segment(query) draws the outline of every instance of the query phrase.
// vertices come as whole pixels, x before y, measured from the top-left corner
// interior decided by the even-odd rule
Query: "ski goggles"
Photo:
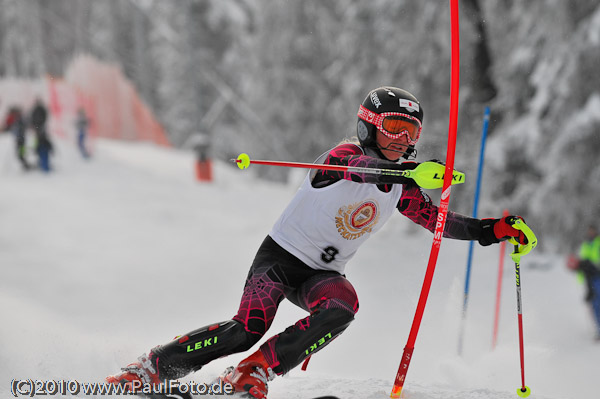
[[[361,105],[358,112],[358,117],[363,120],[376,126],[384,135],[393,140],[398,139],[403,136],[406,136],[409,144],[414,145],[416,144],[420,136],[422,128],[420,120],[413,116],[404,113],[396,112],[390,112],[378,114],[371,111]]]

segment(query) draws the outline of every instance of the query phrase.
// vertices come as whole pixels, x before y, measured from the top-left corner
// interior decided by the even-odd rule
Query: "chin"
[[[401,157],[401,155],[397,153],[394,153],[391,157],[385,154],[383,154],[386,159],[393,162],[397,162]]]

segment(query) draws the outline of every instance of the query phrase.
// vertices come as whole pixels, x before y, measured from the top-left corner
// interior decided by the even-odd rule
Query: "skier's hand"
[[[524,220],[521,216],[507,216],[500,219],[482,219],[481,222],[482,233],[478,241],[481,245],[485,246],[500,242],[510,238],[513,238],[522,245],[527,244],[527,239],[522,231],[516,229],[512,226],[516,218]]]
[[[379,160],[377,166],[385,169],[389,169],[402,171],[407,170],[412,170],[416,168],[420,163],[409,161],[400,163],[396,163],[391,161],[387,161]],[[385,184],[415,184],[413,180],[410,178],[402,176],[383,175],[378,177],[379,182]]]
[[[405,162],[400,163],[393,167],[393,169],[398,170],[412,170],[416,168],[419,164],[418,162],[409,161],[405,161]]]

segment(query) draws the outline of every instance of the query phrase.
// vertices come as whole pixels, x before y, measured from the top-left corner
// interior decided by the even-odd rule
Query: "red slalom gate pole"
[[[451,82],[449,128],[445,176],[433,242],[423,285],[408,339],[395,380],[390,397],[395,398],[400,398],[405,380],[412,356],[416,339],[424,311],[431,285],[440,247],[447,215],[451,188],[452,173],[454,165],[457,129],[460,67],[459,60],[460,47],[459,36],[459,13],[458,0],[450,0],[451,36]]]
[[[500,244],[500,255],[498,272],[495,311],[493,331],[492,342],[492,350],[496,348],[499,322],[499,316],[501,295],[502,283],[503,270],[504,266],[504,261],[506,250],[506,241],[502,241]],[[508,210],[504,209],[503,216],[508,216],[509,214]]]

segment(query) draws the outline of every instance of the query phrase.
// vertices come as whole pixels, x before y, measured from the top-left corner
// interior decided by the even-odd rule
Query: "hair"
[[[355,134],[355,136],[349,137],[344,137],[337,145],[345,144],[348,143],[355,144],[359,146],[360,146],[360,143],[358,138]]]

